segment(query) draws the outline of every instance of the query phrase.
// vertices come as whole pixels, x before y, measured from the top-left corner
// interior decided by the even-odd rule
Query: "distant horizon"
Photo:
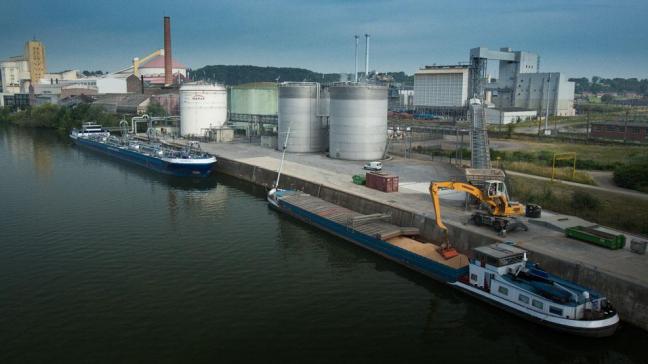
[[[602,0],[546,0],[540,3],[505,0],[465,3],[448,0],[440,0],[433,7],[423,0],[404,0],[397,3],[381,0],[344,2],[337,0],[258,0],[213,2],[196,1],[180,6],[173,0],[91,2],[72,0],[65,2],[6,0],[0,6],[0,21],[9,31],[0,40],[0,60],[20,54],[26,41],[35,37],[45,43],[48,71],[58,71],[67,69],[116,71],[130,65],[133,57],[142,57],[162,47],[162,16],[171,16],[173,56],[193,70],[209,65],[257,65],[261,67],[296,67],[323,73],[352,73],[354,66],[354,34],[360,35],[360,70],[364,70],[364,33],[372,34],[370,68],[380,72],[404,72],[409,75],[425,65],[467,62],[469,49],[480,46],[496,49],[504,46],[541,55],[541,72],[563,72],[568,78],[596,77],[648,79],[648,23],[643,19],[648,12],[648,3],[630,0],[621,0],[612,4]]]

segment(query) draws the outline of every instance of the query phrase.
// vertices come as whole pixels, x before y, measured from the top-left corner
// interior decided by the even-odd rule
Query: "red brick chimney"
[[[171,42],[170,21],[170,17],[166,16],[164,18],[164,54],[165,76],[165,86],[170,86],[173,82],[173,78]]]

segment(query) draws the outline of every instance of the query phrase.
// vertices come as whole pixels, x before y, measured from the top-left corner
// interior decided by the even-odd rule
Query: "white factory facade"
[[[487,113],[487,121],[498,123],[510,120],[523,120],[537,116],[543,116],[547,113],[551,116],[574,116],[574,83],[567,80],[566,76],[559,72],[539,72],[539,56],[534,53],[514,51],[507,47],[496,51],[481,47],[470,49],[470,64],[438,66],[427,66],[416,72],[414,83],[414,103],[418,112],[459,115],[464,117],[468,104],[468,100],[478,94],[490,108],[495,108],[500,111]],[[498,61],[499,65],[497,79],[492,82],[487,69],[488,61]]]

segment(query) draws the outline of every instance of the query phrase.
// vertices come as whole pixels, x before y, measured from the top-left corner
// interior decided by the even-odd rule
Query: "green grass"
[[[648,146],[620,145],[577,144],[571,143],[554,143],[527,141],[516,141],[521,145],[517,148],[508,149],[507,151],[536,152],[560,153],[571,152],[575,152],[577,160],[585,161],[588,160],[594,161],[600,164],[607,164],[612,165],[616,163],[621,164],[625,164],[629,162],[648,160]]]
[[[510,176],[510,187],[513,198],[525,203],[536,203],[541,205],[544,209],[575,216],[603,225],[634,233],[648,235],[648,201],[610,192],[605,193],[558,183],[554,183],[516,176]]]
[[[528,162],[510,162],[505,164],[506,169],[523,173],[550,178],[552,177],[552,168],[548,166],[543,166]],[[555,179],[569,181],[591,185],[595,185],[595,183],[591,176],[585,172],[580,171],[576,171],[572,178],[572,169],[567,167],[562,167],[560,168],[556,168],[555,173]]]

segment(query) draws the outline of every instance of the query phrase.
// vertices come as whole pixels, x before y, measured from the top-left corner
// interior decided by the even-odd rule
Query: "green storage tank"
[[[277,107],[278,99],[277,84],[270,82],[261,82],[257,83],[252,83],[233,86],[230,89],[230,102],[229,109],[231,114],[259,115],[270,116],[277,115]]]

